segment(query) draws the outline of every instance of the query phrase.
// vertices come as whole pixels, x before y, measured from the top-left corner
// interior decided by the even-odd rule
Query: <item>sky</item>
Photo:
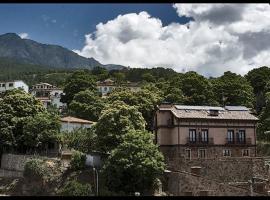
[[[226,71],[231,71],[243,75],[252,69],[262,66],[270,66],[270,4],[265,4],[0,4],[0,34],[11,32],[19,34],[22,38],[31,39],[41,43],[61,45],[85,57],[92,57],[104,64],[119,64],[132,67],[142,67],[146,68],[157,67],[167,67],[179,72],[195,71],[206,76],[220,76]]]

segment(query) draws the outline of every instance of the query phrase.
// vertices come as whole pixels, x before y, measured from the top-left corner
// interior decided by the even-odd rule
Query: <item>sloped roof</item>
[[[92,124],[94,123],[94,122],[87,120],[82,119],[70,116],[65,117],[61,118],[62,123],[63,122],[75,123],[79,123]]]
[[[234,106],[234,110],[229,110],[225,108],[220,107],[198,106],[192,106],[178,105],[174,105],[176,106],[168,107],[159,107],[159,110],[169,110],[173,113],[175,117],[185,119],[216,119],[237,120],[253,120],[257,122],[258,118],[251,114],[249,110],[245,107],[239,107],[238,109]],[[218,110],[219,114],[216,116],[210,115],[210,110]]]

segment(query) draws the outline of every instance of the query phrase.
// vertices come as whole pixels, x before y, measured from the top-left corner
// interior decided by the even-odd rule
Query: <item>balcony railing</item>
[[[204,145],[210,144],[214,144],[214,142],[213,138],[193,138],[187,137],[186,141],[188,141],[185,143],[192,145],[192,144],[195,145],[201,145],[206,144]]]
[[[230,145],[250,145],[251,143],[251,138],[244,138],[240,140],[239,138],[226,138],[225,143],[225,144]]]

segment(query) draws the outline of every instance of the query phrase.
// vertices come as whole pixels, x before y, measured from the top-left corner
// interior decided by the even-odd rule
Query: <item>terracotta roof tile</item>
[[[61,118],[62,123],[63,122],[76,123],[80,123],[93,124],[94,122],[87,120],[82,119],[70,116],[66,116],[68,117]]]

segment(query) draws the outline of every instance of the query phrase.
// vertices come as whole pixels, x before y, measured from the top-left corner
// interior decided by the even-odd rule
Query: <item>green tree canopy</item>
[[[18,138],[18,142],[28,148],[33,148],[31,149],[40,148],[45,148],[44,144],[53,143],[57,141],[58,135],[60,131],[60,119],[59,115],[55,115],[54,113],[42,112],[43,113],[39,113],[34,116],[26,117],[24,120],[23,130],[23,134]]]
[[[185,97],[185,101],[184,103],[188,105],[216,105],[217,103],[214,99],[214,95],[212,86],[208,79],[207,79],[203,76],[200,75],[195,72],[191,71],[184,74],[182,78],[178,81],[182,81],[181,82],[177,84],[182,86],[181,87],[183,93]]]
[[[75,95],[69,106],[70,112],[74,115],[81,118],[90,120],[95,121],[97,121],[102,109],[105,107],[103,99],[99,96],[98,92],[89,90],[85,90],[80,92]]]
[[[43,143],[48,142],[54,137],[55,133],[59,128],[59,121],[57,121],[58,117],[53,114],[49,114],[45,109],[40,101],[36,99],[31,95],[26,93],[23,91],[17,89],[6,92],[2,98],[0,98],[0,146],[13,149],[19,151],[23,151],[30,148],[42,146]]]
[[[108,103],[112,103],[117,100],[122,101],[131,106],[133,106],[137,107],[138,111],[141,112],[146,122],[146,128],[151,131],[153,116],[155,111],[156,105],[157,105],[161,102],[162,98],[162,94],[159,90],[159,89],[154,86],[154,84],[148,84],[144,86],[143,86],[141,90],[136,92],[133,92],[128,89],[119,88],[112,92],[108,98]]]
[[[246,79],[240,75],[238,75],[229,71],[224,73],[224,75],[220,77],[213,80],[212,81],[214,88],[214,92],[217,99],[220,105],[223,105],[223,100],[225,105],[240,105],[249,107],[253,107],[254,97],[252,90],[252,88]]]
[[[61,135],[60,141],[61,141],[63,145],[67,145],[68,148],[74,149],[78,151],[80,151],[84,153],[89,153],[94,150],[96,150],[97,137],[95,131],[93,127],[92,127],[88,129],[82,128],[76,129],[70,132],[62,132]]]
[[[270,140],[270,92],[267,92],[266,95],[266,104],[264,108],[262,110],[261,114],[259,116],[259,121],[257,127],[257,139],[267,141],[269,142]]]
[[[72,101],[75,95],[81,91],[87,90],[95,91],[97,90],[96,85],[95,79],[94,78],[89,72],[85,71],[76,71],[70,75],[66,80],[65,85],[63,92],[65,93],[65,96],[63,96],[62,101],[68,104]]]
[[[107,161],[104,166],[103,173],[106,178],[106,184],[108,188],[112,191],[117,192],[122,191],[128,194],[134,194],[134,192],[141,192],[142,194],[146,191],[149,191],[152,187],[155,179],[160,176],[163,172],[165,168],[164,160],[163,156],[159,151],[157,146],[153,144],[152,134],[146,131],[129,130],[127,134],[125,134],[123,138],[123,142],[113,150]]]
[[[99,120],[95,126],[98,139],[98,146],[100,150],[105,152],[109,152],[121,143],[123,135],[125,134],[130,130],[144,130],[145,126],[145,122],[140,112],[138,112],[137,108],[133,106],[130,106],[121,101],[116,101],[111,104],[108,104],[101,113]]]

